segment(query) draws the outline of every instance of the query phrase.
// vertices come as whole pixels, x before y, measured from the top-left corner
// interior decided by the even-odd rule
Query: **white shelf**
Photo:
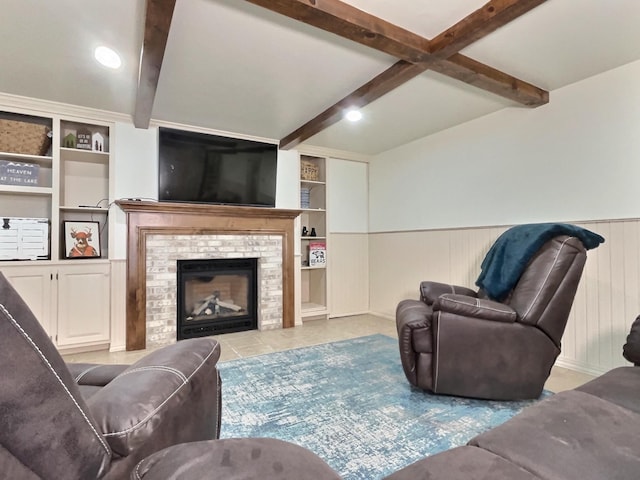
[[[5,159],[14,159],[17,161],[29,161],[36,162],[40,164],[51,164],[52,160],[52,156],[44,156],[24,154],[5,152],[0,152],[0,158]]]
[[[312,186],[316,185],[318,186],[322,186],[326,185],[326,182],[322,181],[319,181],[303,180],[301,178],[300,183],[303,185],[307,185]]]
[[[315,303],[307,302],[303,302],[301,308],[302,317],[307,316],[312,316],[319,315],[323,314],[327,312],[327,306]]]
[[[73,212],[80,212],[97,213],[108,214],[108,208],[93,207],[89,207],[67,206],[61,206],[58,208],[62,211]]]
[[[315,236],[307,235],[303,236],[299,234],[298,238],[301,254],[300,279],[301,285],[300,314],[302,318],[306,318],[328,316],[328,265],[309,266],[309,247],[315,241],[327,244],[327,218],[329,214],[327,210],[327,197],[326,168],[327,158],[303,155],[300,162],[309,162],[315,165],[318,171],[317,180],[299,179],[302,194],[303,189],[308,192],[308,202],[305,194],[303,205],[310,208],[301,208],[300,225],[307,228],[309,234],[312,229],[319,234]],[[301,194],[301,207],[303,203],[303,198]]]
[[[109,152],[104,152],[89,150],[61,147],[60,150],[65,160],[70,161],[93,163],[109,163]]]
[[[38,187],[14,185],[0,185],[0,193],[8,193],[22,195],[30,195],[47,196],[51,196],[54,190],[50,187]]]
[[[63,259],[55,261],[55,265],[85,265],[89,264],[94,265],[110,265],[110,261],[105,258],[93,258],[87,257],[88,258],[78,257],[74,259]]]

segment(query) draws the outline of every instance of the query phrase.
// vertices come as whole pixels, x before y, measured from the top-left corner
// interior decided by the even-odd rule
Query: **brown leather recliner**
[[[468,288],[427,281],[420,284],[421,300],[403,300],[397,307],[396,316],[401,361],[406,377],[412,385],[435,393],[478,398],[502,400],[537,398],[542,392],[544,384],[559,353],[561,340],[586,259],[584,244],[575,236],[559,235],[547,241],[528,262],[515,285],[502,301],[491,300],[482,288],[477,292]]]
[[[219,437],[221,390],[217,365],[221,348],[215,340],[206,338],[184,340],[151,353],[132,365],[67,365],[27,306],[0,272],[0,440],[0,477],[15,479],[57,479],[82,480],[98,478],[119,479],[127,478],[140,460],[162,449],[179,443],[213,439]]]

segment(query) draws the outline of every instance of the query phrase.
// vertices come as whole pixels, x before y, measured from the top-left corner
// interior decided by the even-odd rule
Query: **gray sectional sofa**
[[[528,408],[507,422],[474,438],[466,445],[431,456],[410,465],[385,478],[391,480],[640,480],[640,316],[634,323],[623,351],[626,358],[637,366],[617,368],[574,390],[556,394]],[[270,439],[234,439],[192,443],[170,447],[146,458],[138,466],[131,480],[179,478],[173,474],[179,470],[181,479],[212,479],[311,480],[339,479],[339,475],[312,453],[294,445]]]
[[[624,357],[636,365],[616,368],[574,390],[559,393],[528,408],[507,422],[472,439],[467,445],[449,450],[416,462],[389,476],[384,480],[452,480],[463,479],[486,480],[640,480],[640,316],[634,323],[624,349]]]

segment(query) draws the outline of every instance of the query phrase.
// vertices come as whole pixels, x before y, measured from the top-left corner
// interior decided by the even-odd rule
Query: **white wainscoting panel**
[[[330,247],[327,258],[329,265],[328,271],[330,276],[329,286],[330,290],[330,316],[335,317],[366,313],[369,309],[369,262],[368,233],[350,233],[338,234],[332,233],[330,239]]]
[[[620,354],[631,324],[640,311],[640,220],[632,219],[591,222],[573,222],[602,235],[606,241],[599,248],[589,251],[586,265],[562,342],[562,352],[557,362],[558,365],[593,374],[599,374],[617,366],[628,364]],[[418,298],[419,283],[423,280],[433,280],[475,288],[474,282],[479,274],[481,261],[493,242],[507,227],[477,228],[384,233],[369,234],[370,266],[370,312],[394,318],[397,303],[404,298]]]
[[[111,352],[126,350],[126,260],[113,260],[111,264],[111,303],[110,348]]]

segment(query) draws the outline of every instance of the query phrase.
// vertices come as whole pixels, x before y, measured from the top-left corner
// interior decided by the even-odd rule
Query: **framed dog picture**
[[[101,258],[99,222],[87,221],[63,221],[63,232],[64,258],[68,259]]]

